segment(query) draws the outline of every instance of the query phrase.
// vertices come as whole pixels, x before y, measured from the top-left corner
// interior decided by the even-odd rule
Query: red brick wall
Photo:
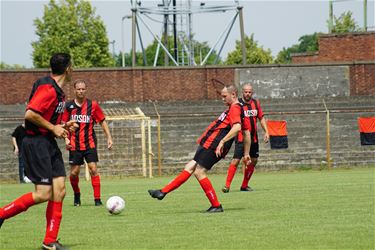
[[[307,63],[338,62],[366,61],[375,61],[375,32],[360,32],[358,33],[349,33],[341,34],[323,35],[319,36],[319,51],[317,55],[302,55],[292,56],[292,63]]]
[[[351,33],[340,35],[324,35],[319,37],[319,62],[330,62],[357,61],[375,61],[375,32],[367,32],[365,33]]]
[[[218,91],[222,88],[222,84],[234,83],[235,73],[235,67],[209,67],[205,68],[161,68],[131,69],[101,69],[77,70],[74,72],[73,79],[85,79],[88,83],[88,96],[101,102],[106,101],[143,102],[150,100],[164,101],[193,100],[211,100],[221,98]],[[26,71],[0,71],[0,104],[11,104],[24,103],[28,98],[33,82],[37,79],[49,73],[45,70]],[[375,95],[375,62],[373,63],[339,64],[338,65],[350,66],[350,91],[351,95]],[[63,88],[68,99],[73,99],[72,84],[68,84]],[[273,65],[265,66],[249,66],[250,67],[268,68],[272,70]],[[298,74],[298,70],[294,73]]]
[[[304,53],[303,53],[296,55],[292,55],[292,63],[295,64],[312,63],[317,62],[319,57],[318,53],[311,55],[307,55]]]
[[[350,95],[375,95],[375,62],[374,64],[370,64],[354,65],[350,67]]]
[[[99,101],[114,101],[141,102],[151,100],[165,101],[172,100],[190,100],[215,99],[219,98],[217,92],[222,86],[217,82],[234,83],[234,67],[219,67],[217,68],[170,68],[162,69],[158,68],[136,69],[103,69],[77,70],[74,72],[73,79],[84,79],[89,83],[88,90],[88,96]],[[33,82],[40,77],[48,74],[48,71],[0,71],[0,87],[1,91],[0,100],[0,104],[9,104],[24,103],[28,98]],[[72,84],[69,84],[64,87],[64,91],[69,99],[73,97]]]

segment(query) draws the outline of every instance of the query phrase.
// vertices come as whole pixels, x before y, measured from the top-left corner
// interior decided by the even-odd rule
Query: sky
[[[328,33],[327,23],[329,8],[328,0],[243,0],[239,0],[240,5],[243,6],[244,20],[244,28],[247,35],[253,34],[259,45],[266,49],[270,49],[274,57],[284,47],[289,47],[297,43],[300,36],[317,32]],[[38,37],[35,33],[34,19],[43,17],[44,7],[50,1],[34,0],[0,0],[1,24],[1,38],[0,42],[1,54],[0,61],[9,64],[17,64],[33,68],[31,42],[37,41]],[[115,41],[114,46],[110,43],[109,50],[118,54],[122,49],[122,42],[124,42],[125,53],[131,50],[131,19],[123,20],[124,37],[121,36],[122,17],[131,14],[131,7],[130,0],[95,0],[90,2],[96,9],[95,14],[100,16],[106,27],[109,41]],[[193,14],[192,21],[193,32],[196,40],[201,42],[206,41],[213,46],[234,15],[234,11],[222,13]],[[346,11],[351,11],[355,20],[359,26],[363,27],[363,0],[334,0],[333,8],[335,16],[339,16]],[[240,39],[240,26],[237,18],[220,57],[226,58],[227,53],[235,49],[235,41]],[[368,0],[367,25],[375,30],[374,12],[375,8],[375,0]],[[193,5],[197,6],[201,2],[205,2],[207,6],[213,6],[233,4],[233,0],[216,1],[212,0],[193,1]],[[143,43],[145,47],[153,41],[152,36],[144,25],[140,22]],[[147,24],[152,30],[160,36],[163,25],[143,17]],[[163,0],[142,0],[142,7],[155,7]],[[152,18],[161,20],[161,16],[151,16]],[[141,49],[138,41],[137,50]]]

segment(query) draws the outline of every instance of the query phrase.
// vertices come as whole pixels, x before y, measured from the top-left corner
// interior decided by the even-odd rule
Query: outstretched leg
[[[161,200],[169,193],[181,186],[184,183],[190,178],[191,174],[195,171],[197,164],[194,160],[190,160],[185,166],[184,170],[174,179],[164,187],[160,190],[148,190],[149,194],[154,198]]]

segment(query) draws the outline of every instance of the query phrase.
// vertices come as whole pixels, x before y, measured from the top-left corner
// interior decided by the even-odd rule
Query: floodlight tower
[[[243,7],[239,5],[238,0],[234,0],[232,4],[217,6],[209,6],[201,1],[197,7],[192,0],[160,0],[158,6],[144,7],[142,0],[130,0],[132,5],[132,24],[132,66],[135,67],[135,53],[136,29],[142,48],[144,65],[146,65],[145,52],[143,46],[139,22],[149,31],[153,37],[158,43],[153,66],[156,66],[160,50],[161,49],[165,52],[164,63],[167,67],[171,60],[175,66],[185,65],[192,66],[198,65],[194,58],[193,29],[193,15],[197,14],[214,13],[220,13],[230,11],[234,12],[234,16],[230,20],[211,49],[199,65],[205,65],[209,56],[212,54],[216,47],[220,44],[217,56],[215,62],[217,62],[220,56],[222,50],[238,16],[240,23],[240,29],[243,58],[243,64],[246,64],[246,50],[244,40],[244,28],[242,14]],[[146,17],[150,21],[162,24],[161,38],[152,30],[146,21]],[[168,49],[170,47],[168,38],[173,35],[173,53],[171,54]],[[147,1],[144,1],[147,5],[151,3]]]

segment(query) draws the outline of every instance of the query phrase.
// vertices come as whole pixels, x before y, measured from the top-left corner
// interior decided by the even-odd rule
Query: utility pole
[[[333,0],[329,0],[329,22],[328,26],[329,30],[329,33],[332,33],[333,27]]]
[[[240,27],[241,39],[242,57],[242,65],[246,65],[247,63],[247,54],[245,40],[244,28],[243,15],[243,7],[241,6],[238,7],[239,15]]]
[[[137,5],[136,1],[133,1],[132,12],[132,67],[135,67],[136,65],[136,18],[137,12],[136,3]]]
[[[363,5],[364,11],[364,30],[366,33],[367,29],[367,0],[364,0],[364,7]]]

